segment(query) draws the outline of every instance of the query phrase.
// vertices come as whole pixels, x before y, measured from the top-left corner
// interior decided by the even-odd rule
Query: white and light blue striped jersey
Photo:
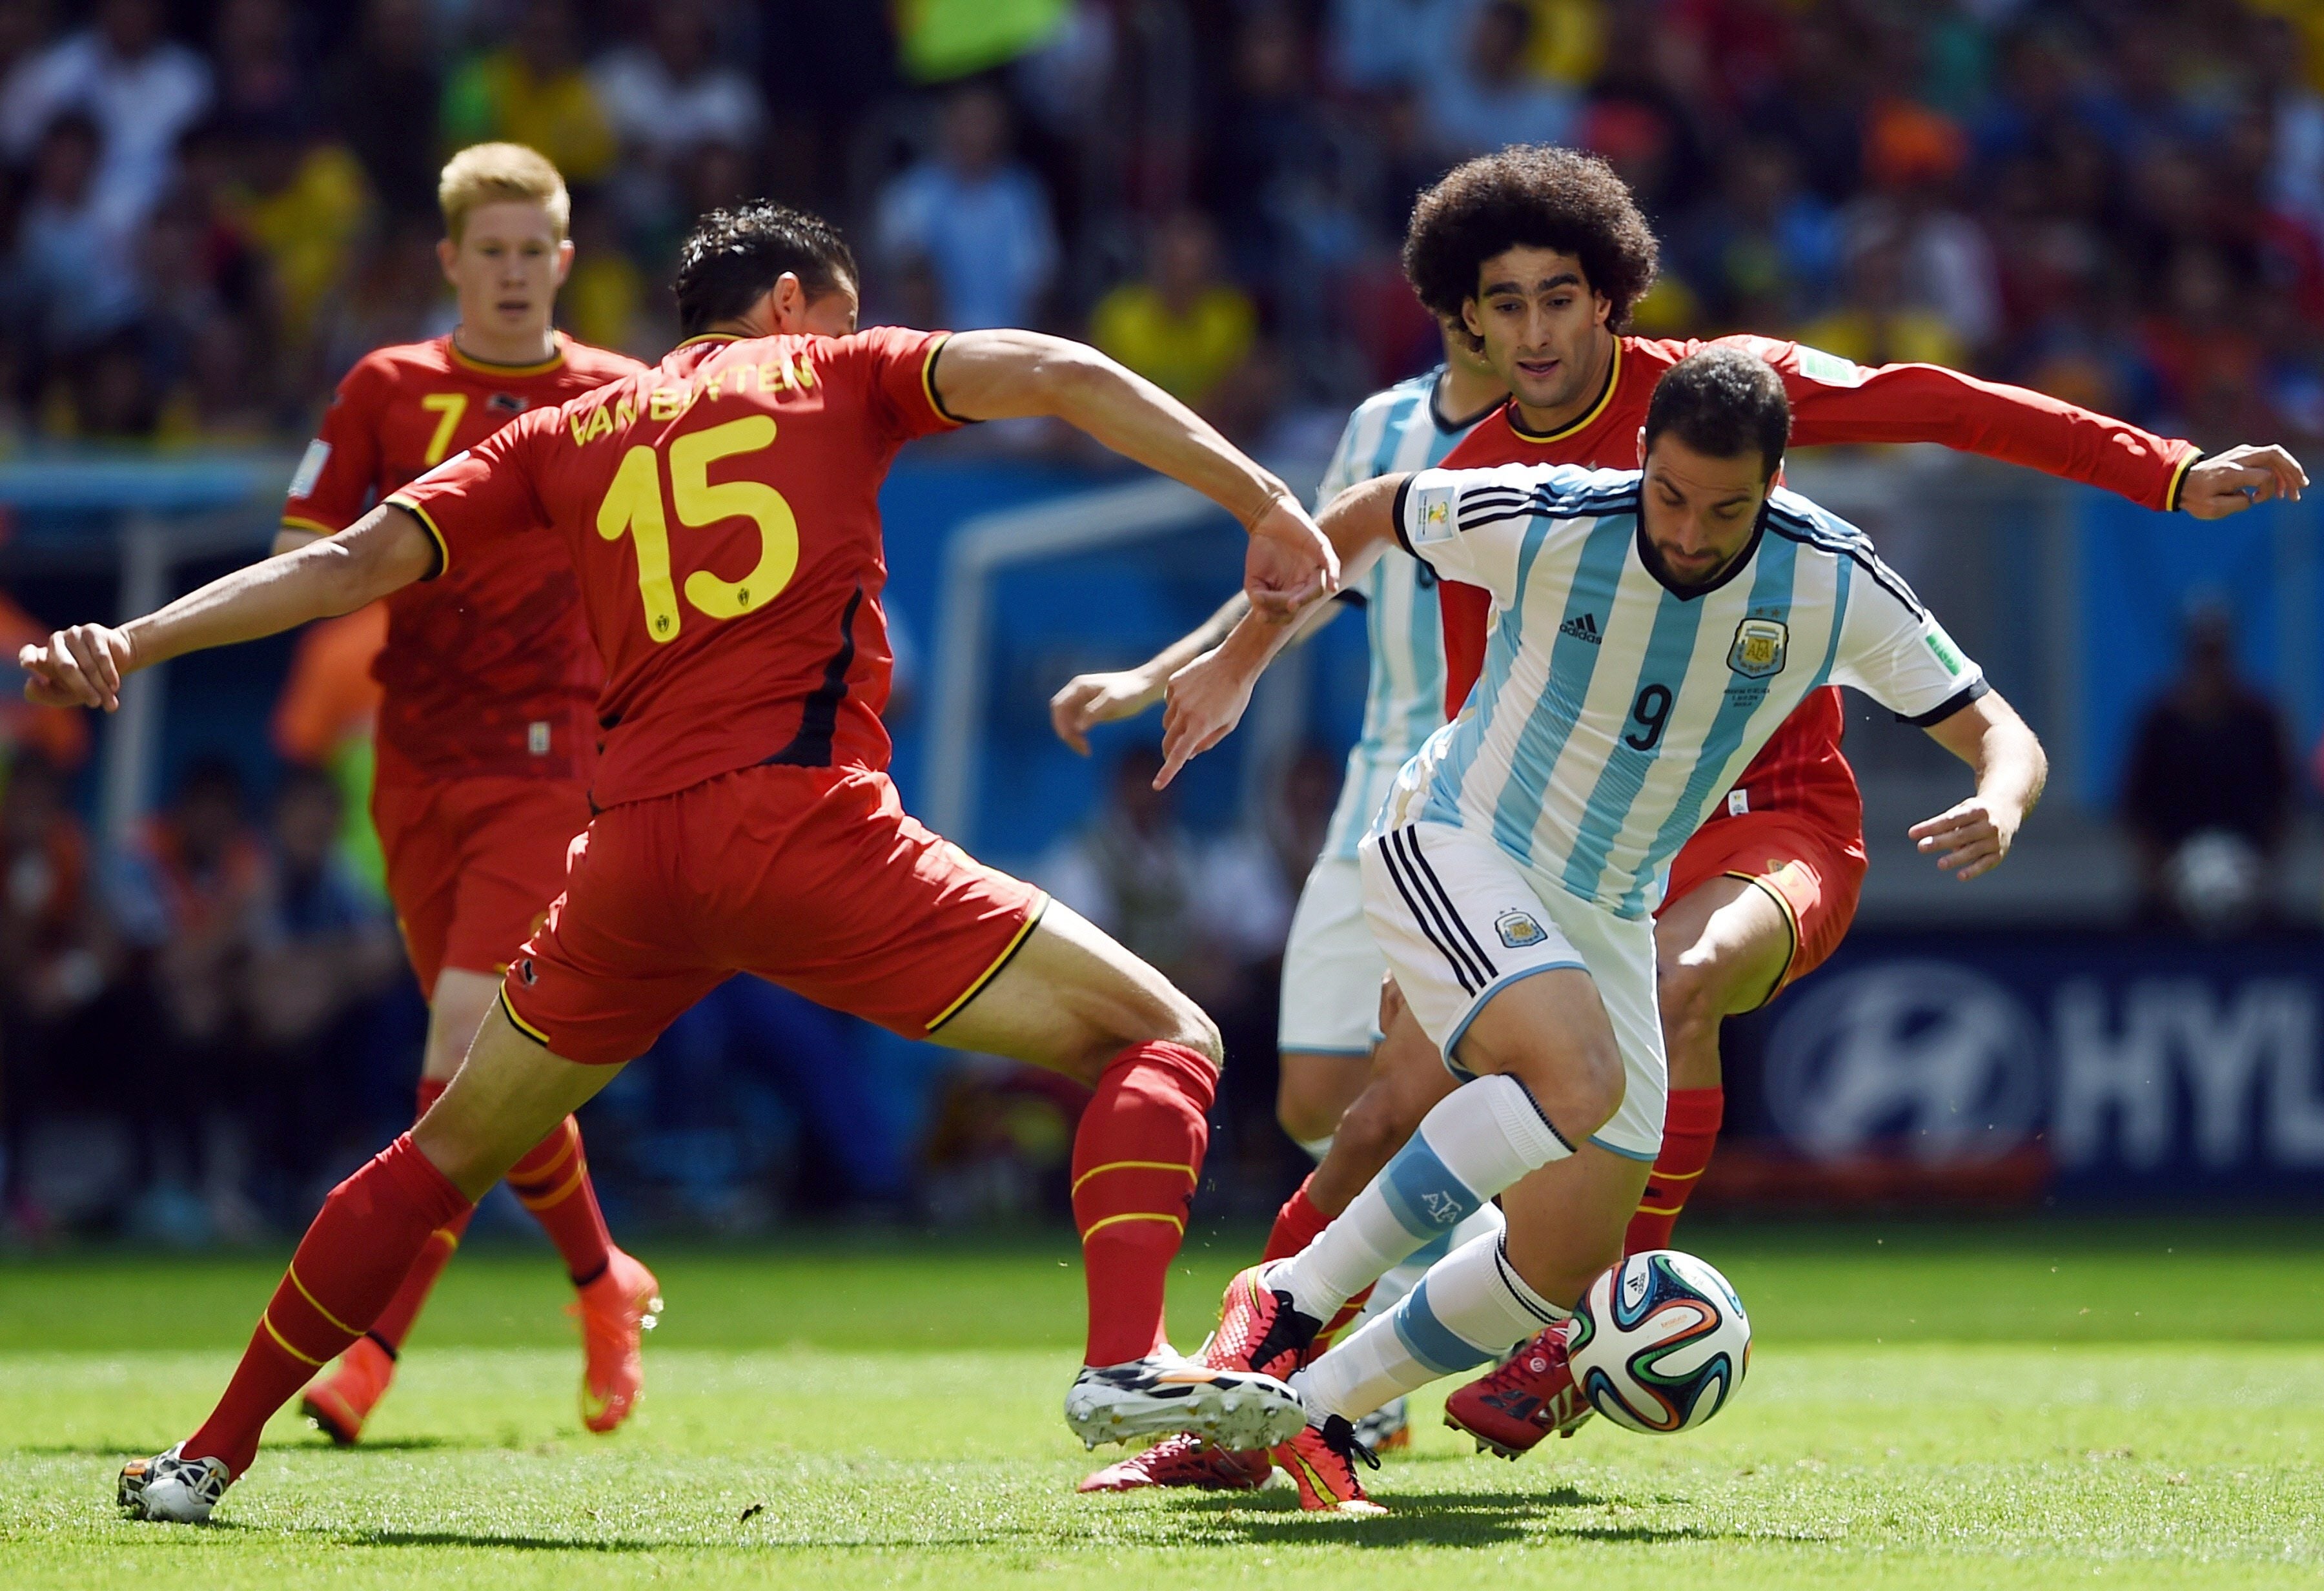
[[[1350,861],[1403,765],[1443,721],[1444,663],[1434,576],[1425,565],[1398,550],[1387,550],[1353,587],[1364,599],[1370,665],[1361,735],[1349,754],[1342,791],[1326,834],[1322,855]],[[1474,427],[1477,416],[1443,424],[1434,400],[1443,366],[1368,397],[1351,415],[1316,496],[1316,513],[1347,487],[1385,474],[1412,472],[1437,464]]]
[[[1429,819],[1487,833],[1543,887],[1556,886],[1628,920],[1657,907],[1667,864],[1778,726],[1810,691],[1827,683],[1854,685],[1910,721],[1932,725],[1986,692],[1983,677],[1856,528],[1786,489],[1773,492],[1747,551],[1711,587],[1673,591],[1641,557],[1640,472],[1517,464],[1490,469],[1427,471],[1412,477],[1396,504],[1399,539],[1442,577],[1487,588],[1499,611],[1480,682],[1454,722],[1434,734],[1400,776],[1377,828]]]

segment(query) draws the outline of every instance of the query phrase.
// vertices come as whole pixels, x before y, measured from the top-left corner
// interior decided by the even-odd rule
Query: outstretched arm
[[[1223,642],[1179,670],[1168,680],[1164,742],[1165,764],[1156,781],[1157,789],[1167,785],[1188,760],[1216,745],[1238,725],[1257,680],[1268,663],[1300,630],[1300,614],[1276,615],[1254,609],[1244,615]],[[1395,504],[1406,475],[1376,476],[1342,493],[1327,506],[1318,523],[1342,565],[1354,566],[1396,539]]]
[[[1341,572],[1329,545],[1284,483],[1240,452],[1205,421],[1161,389],[1087,345],[1021,329],[963,332],[945,342],[930,379],[942,411],[960,420],[982,420],[1047,416],[1073,424],[1111,449],[1196,489],[1233,513],[1250,533],[1244,592],[1255,608],[1283,615],[1338,587]]]
[[[337,535],[318,539],[292,553],[260,560],[120,627],[82,624],[53,634],[47,643],[23,646],[17,660],[27,675],[25,698],[38,705],[118,708],[120,683],[127,674],[183,654],[271,635],[312,619],[342,615],[437,572],[439,546],[415,514],[384,504]]]
[[[2183,510],[2200,519],[2218,519],[2278,497],[2297,500],[2308,482],[2304,470],[2289,451],[2278,446],[2241,446],[2205,458],[2192,442],[2159,437],[2133,425],[2025,388],[1987,381],[1943,366],[1922,364],[1858,366],[1801,345],[1749,336],[1723,339],[1756,351],[1783,372],[1794,408],[1794,445],[1932,442],[2102,487],[2158,511]]]
[[[1953,872],[1964,882],[1993,869],[2006,857],[2020,826],[2039,800],[2047,778],[2046,754],[2034,733],[1997,693],[1987,692],[1926,730],[1930,736],[1976,771],[1977,795],[1907,830],[1922,855],[1934,855],[1939,868]]]

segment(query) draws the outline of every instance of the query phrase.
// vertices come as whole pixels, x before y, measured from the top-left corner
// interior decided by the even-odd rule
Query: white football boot
[[[1183,1432],[1201,1436],[1232,1450],[1263,1449],[1287,1440],[1305,1426],[1306,1416],[1298,1395],[1281,1381],[1268,1375],[1209,1366],[1166,1349],[1142,1359],[1104,1367],[1084,1367],[1065,1398],[1066,1423],[1088,1448],[1148,1436]]]
[[[155,1457],[132,1460],[121,1470],[116,1500],[130,1517],[161,1522],[205,1523],[234,1477],[224,1464],[214,1457],[190,1460],[181,1457],[182,1442]]]

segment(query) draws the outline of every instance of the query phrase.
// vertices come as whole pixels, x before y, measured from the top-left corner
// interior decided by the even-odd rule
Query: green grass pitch
[[[627,1429],[603,1440],[579,1429],[563,1284],[546,1252],[466,1253],[451,1272],[363,1451],[336,1453],[290,1415],[207,1530],[127,1524],[111,1506],[115,1468],[190,1429],[220,1386],[280,1261],[97,1257],[0,1263],[0,1586],[332,1587],[861,1586],[1371,1585],[1407,1591],[1457,1586],[2315,1586],[2324,1576],[2324,1250],[2298,1226],[2154,1225],[1745,1230],[1698,1223],[1691,1243],[1729,1273],[1756,1318],[1756,1359],[1738,1402],[1705,1429],[1673,1439],[1634,1437],[1600,1422],[1515,1466],[1473,1456],[1419,1399],[1416,1447],[1373,1478],[1385,1519],[1303,1518],[1289,1494],[1076,1497],[1072,1484],[1091,1464],[1057,1414],[1079,1338],[1079,1276],[1065,1243],[825,1239],[758,1253],[655,1253],[671,1311],[648,1346],[650,1397]],[[1221,1284],[1253,1241],[1240,1232],[1196,1241],[1174,1281],[1173,1327],[1182,1346],[1198,1340]]]

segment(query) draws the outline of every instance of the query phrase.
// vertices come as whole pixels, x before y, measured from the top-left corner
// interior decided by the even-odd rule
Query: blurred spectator
[[[1114,770],[1108,799],[1085,828],[1052,851],[1037,871],[1051,894],[1099,926],[1132,952],[1185,987],[1204,948],[1196,913],[1198,856],[1194,842],[1176,815],[1174,794],[1152,787],[1163,763],[1157,748],[1141,745],[1126,753]]]
[[[263,1047],[281,1050],[303,1047],[324,1034],[355,1008],[383,991],[401,968],[401,948],[376,897],[342,864],[336,849],[344,815],[342,791],[320,769],[293,766],[284,776],[275,798],[267,865],[254,898],[247,985],[253,1038]]]
[[[360,164],[344,143],[310,135],[287,117],[248,125],[240,140],[244,180],[228,191],[235,221],[265,264],[277,301],[284,355],[298,361],[310,353],[320,328],[320,312],[327,298],[343,284],[354,261],[354,248],[371,214],[371,195]]]
[[[434,219],[437,212],[437,183],[444,151],[421,131],[439,125],[443,84],[437,65],[429,0],[369,0],[359,29],[326,72],[326,103],[332,107],[332,120],[363,167],[375,193],[392,217]]]
[[[1092,314],[1091,335],[1097,347],[1191,405],[1202,410],[1252,356],[1258,332],[1257,312],[1247,293],[1220,276],[1216,230],[1206,217],[1189,211],[1175,215],[1156,230],[1146,278],[1116,288],[1100,301]]]
[[[1846,268],[1846,291],[1839,306],[1799,329],[1799,340],[1858,364],[1870,365],[1903,362],[1963,365],[1968,350],[1940,315],[1909,301],[1906,291],[1906,261],[1902,236],[1888,231],[1859,238]]]
[[[877,258],[899,269],[915,261],[926,263],[938,291],[936,324],[955,329],[1036,325],[1056,268],[1056,247],[1047,196],[1032,171],[1010,158],[1010,109],[998,90],[981,83],[956,89],[941,108],[936,152],[896,177],[880,195],[875,228]]]
[[[102,162],[97,183],[98,202],[113,213],[135,218],[159,196],[166,179],[170,157],[181,133],[200,116],[210,103],[213,73],[202,56],[165,38],[161,0],[101,0],[95,12],[94,25],[18,62],[0,88],[0,150],[20,163],[32,154],[52,121],[69,110],[81,110],[101,129]]]
[[[222,0],[215,23],[214,51],[217,60],[216,110],[229,125],[281,121],[305,125],[314,117],[313,69],[294,54],[294,17],[286,0]]]
[[[130,322],[140,308],[132,241],[136,217],[116,202],[108,201],[96,180],[100,160],[99,130],[93,117],[75,109],[57,117],[41,136],[33,167],[32,193],[18,225],[10,276],[21,321],[40,349],[52,360]]]
[[[388,628],[387,604],[377,601],[354,613],[310,624],[300,634],[270,725],[275,752],[294,767],[325,772],[340,792],[344,814],[337,843],[338,858],[376,899],[384,897],[383,858],[369,809],[374,767],[374,731],[382,692],[371,667],[384,645]]]
[[[453,148],[497,139],[533,147],[557,165],[570,185],[586,185],[609,174],[617,153],[613,133],[591,79],[581,68],[576,21],[567,0],[525,0],[512,42],[474,54],[455,71],[445,90],[442,114],[445,142]]]
[[[1452,160],[1518,143],[1563,143],[1573,126],[1578,100],[1570,89],[1531,75],[1526,65],[1535,27],[1532,11],[1516,0],[1486,0],[1471,7],[1448,9],[1436,23],[1453,31],[1433,41],[1422,82],[1426,117],[1441,151]]]
[[[1748,140],[1729,154],[1721,192],[1689,228],[1684,254],[1691,263],[1690,273],[1722,328],[1747,329],[1796,325],[1822,309],[1836,291],[1840,261],[1840,226],[1831,208],[1800,184],[1789,148],[1775,140]]]
[[[87,1085],[108,1068],[79,1063],[84,1056],[105,1053],[104,1016],[97,1004],[123,970],[120,947],[105,922],[91,885],[87,840],[69,809],[61,774],[38,754],[20,754],[10,763],[0,802],[0,1199],[12,1226],[36,1232],[47,1223],[44,1213],[29,1207],[23,1183],[28,1131],[37,1114],[60,1104],[97,1105]]]
[[[645,39],[620,45],[599,59],[591,73],[599,105],[628,159],[642,161],[669,180],[687,155],[703,144],[715,142],[740,148],[752,144],[760,135],[763,116],[758,91],[746,74],[718,56],[712,14],[701,0],[659,0],[650,10]]]
[[[2274,702],[2239,676],[2233,652],[2234,616],[2218,606],[2204,605],[2193,611],[2186,628],[2181,672],[2145,708],[2136,727],[2126,770],[2123,810],[2138,852],[2145,915],[2212,932],[2231,931],[2264,914],[2291,810],[2295,779],[2285,726]]]

